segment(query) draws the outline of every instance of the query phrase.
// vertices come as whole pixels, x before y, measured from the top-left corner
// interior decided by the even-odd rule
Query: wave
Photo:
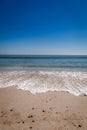
[[[5,72],[0,72],[0,87],[6,87],[15,86],[19,89],[25,90],[29,91],[34,94],[37,93],[41,93],[49,91],[66,91],[72,94],[77,96],[82,95],[87,95],[87,72],[81,72],[65,71],[9,71]]]

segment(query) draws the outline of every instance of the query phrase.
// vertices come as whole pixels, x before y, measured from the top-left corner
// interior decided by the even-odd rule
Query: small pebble
[[[78,125],[78,127],[83,127],[80,125]]]
[[[28,117],[28,118],[32,118],[34,116],[31,115],[29,116]]]
[[[33,119],[32,122],[35,122]]]
[[[32,127],[29,128],[32,129]]]
[[[16,122],[19,124],[21,122]]]
[[[10,111],[13,111],[13,109],[10,109]]]

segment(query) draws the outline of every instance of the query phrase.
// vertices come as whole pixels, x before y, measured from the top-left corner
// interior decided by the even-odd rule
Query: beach
[[[30,130],[28,129],[37,130],[87,130],[87,96],[75,96],[69,93],[65,92],[55,92],[57,91],[44,93],[33,94],[28,91],[24,91],[16,88],[17,87],[12,86],[10,87],[4,88],[0,88],[0,130]]]
[[[0,59],[0,130],[87,130],[87,56],[29,56],[11,55],[9,56],[1,56]]]
[[[87,130],[87,0],[23,0],[0,0],[0,64],[0,130]]]

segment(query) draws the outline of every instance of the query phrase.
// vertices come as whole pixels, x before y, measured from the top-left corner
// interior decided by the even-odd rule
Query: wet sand
[[[36,94],[34,95],[27,91],[18,90],[16,87],[11,87],[7,88],[0,88],[0,130],[87,130],[87,96],[77,96],[79,97],[70,94],[66,92],[51,92],[40,94]]]

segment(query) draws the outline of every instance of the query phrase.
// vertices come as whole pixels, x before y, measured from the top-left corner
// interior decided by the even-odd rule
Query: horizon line
[[[0,54],[0,56],[18,56],[16,55],[21,56],[87,56],[87,54]]]

